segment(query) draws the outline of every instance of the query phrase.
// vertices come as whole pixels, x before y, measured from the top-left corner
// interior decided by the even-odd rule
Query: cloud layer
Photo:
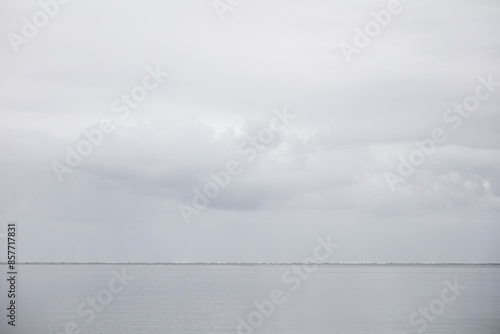
[[[372,17],[370,13],[387,8],[387,1],[330,2],[326,1],[246,2],[220,20],[210,2],[110,1],[95,3],[71,2],[63,6],[55,17],[15,54],[7,37],[0,44],[0,115],[0,209],[2,221],[18,220],[20,227],[20,256],[22,261],[144,261],[285,262],[300,261],[317,237],[329,232],[343,247],[335,261],[360,262],[500,262],[498,243],[500,199],[500,148],[499,126],[500,86],[455,130],[443,118],[445,111],[474,93],[480,76],[500,81],[499,2],[489,1],[400,2],[404,10],[348,64],[338,45],[353,42],[355,26],[363,27]],[[210,172],[223,170],[230,159],[239,160],[243,171],[186,226],[177,206],[192,202],[194,188],[202,188],[210,179]],[[106,117],[117,127],[60,184],[51,166],[53,161],[64,163],[68,146],[73,147],[84,138],[83,131],[93,129]],[[397,171],[401,157],[406,158],[417,148],[415,141],[429,138],[435,128],[445,129],[448,139],[392,193],[384,174]],[[148,66],[157,66],[169,72],[169,77],[123,120],[112,111],[112,102],[141,83]],[[275,108],[285,108],[297,117],[248,163],[237,147],[267,126]],[[3,16],[1,34],[21,33],[24,17],[31,18],[40,8],[36,1],[1,3]]]

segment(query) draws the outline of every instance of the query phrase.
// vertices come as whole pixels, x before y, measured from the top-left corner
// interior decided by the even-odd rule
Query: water
[[[305,333],[419,333],[475,333],[500,333],[500,266],[481,265],[322,265],[309,273],[302,271],[294,273],[292,265],[124,265],[120,264],[56,265],[42,265],[18,265],[16,328],[8,327],[4,313],[0,326],[0,333],[106,333],[110,334],[143,333]],[[2,280],[0,284],[2,310],[6,309],[7,280]],[[426,315],[419,314],[419,308],[428,310]],[[453,293],[449,285],[458,285]],[[408,321],[412,314],[414,323]],[[261,312],[254,302],[260,305]]]

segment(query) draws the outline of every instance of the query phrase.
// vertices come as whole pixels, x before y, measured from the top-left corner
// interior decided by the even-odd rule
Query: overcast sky
[[[164,1],[75,1],[62,5],[35,36],[12,48],[12,33],[22,37],[23,24],[41,10],[37,1],[1,1],[0,6],[0,63],[0,233],[5,233],[7,221],[19,222],[18,251],[20,261],[296,262],[310,256],[318,238],[330,234],[341,246],[330,262],[500,262],[500,85],[466,118],[452,122],[442,118],[448,109],[474,95],[481,79],[500,82],[500,1],[401,1],[399,11],[371,42],[346,59],[340,47],[344,42],[355,47],[355,27],[362,29],[374,18],[369,13],[387,8],[389,1],[249,0],[219,14],[211,1]],[[192,205],[193,188],[203,189],[213,171],[222,171],[230,160],[238,161],[242,171],[186,225],[178,205]],[[100,120],[108,118],[116,128],[60,182],[53,169],[53,162],[65,163],[68,145],[73,148],[85,138],[82,133],[98,127]],[[447,138],[415,171],[392,189],[386,179],[388,172],[396,176],[401,157],[407,159],[417,147],[415,141],[431,138],[434,129],[442,128]],[[113,112],[111,104],[143,81],[148,67],[170,73],[126,118]],[[295,117],[252,159],[238,152],[238,147],[267,127],[276,110],[284,110]]]

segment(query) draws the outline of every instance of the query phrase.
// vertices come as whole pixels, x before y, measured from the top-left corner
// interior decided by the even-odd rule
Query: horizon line
[[[68,265],[141,265],[217,265],[224,266],[222,265],[244,266],[267,265],[302,265],[306,264],[325,265],[500,265],[500,263],[474,262],[452,262],[448,263],[444,262],[419,262],[415,263],[407,262],[352,262],[318,263],[290,262],[52,262],[41,261],[37,262],[18,262],[13,265],[35,265],[39,264]],[[7,265],[7,262],[0,262],[1,265]]]

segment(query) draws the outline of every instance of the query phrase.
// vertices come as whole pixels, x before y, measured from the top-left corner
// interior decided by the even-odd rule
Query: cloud
[[[221,23],[210,3],[187,1],[181,3],[114,1],[96,3],[71,2],[16,55],[4,38],[0,66],[0,218],[20,221],[25,260],[77,260],[92,261],[141,260],[280,261],[301,260],[308,249],[307,241],[327,232],[340,238],[345,250],[344,261],[498,261],[498,245],[490,236],[497,235],[500,187],[498,118],[500,92],[496,92],[454,132],[443,120],[443,112],[474,92],[478,76],[491,74],[500,81],[498,57],[499,4],[491,1],[413,2],[348,65],[338,45],[353,38],[353,26],[362,26],[371,18],[370,11],[387,7],[386,1],[345,3],[319,1],[282,3],[262,1],[246,3]],[[232,158],[242,162],[243,172],[187,227],[182,221],[177,205],[191,200],[193,188],[205,185],[212,171],[222,170]],[[51,167],[53,161],[65,162],[66,146],[76,145],[84,130],[95,127],[104,118],[110,118],[117,128],[71,173],[60,184]],[[399,166],[399,159],[415,149],[415,141],[428,138],[436,127],[445,127],[450,138],[392,193],[383,175]],[[111,111],[111,102],[142,81],[145,67],[159,64],[171,75],[124,121]],[[249,163],[236,153],[238,145],[267,126],[273,109],[285,106],[298,117]],[[31,16],[39,8],[36,1],[0,5],[6,15],[0,34],[21,31],[23,16]],[[101,232],[99,251],[85,244],[97,231]],[[468,252],[454,252],[468,239]],[[420,249],[421,242],[444,244]],[[445,237],[453,227],[453,237]]]

